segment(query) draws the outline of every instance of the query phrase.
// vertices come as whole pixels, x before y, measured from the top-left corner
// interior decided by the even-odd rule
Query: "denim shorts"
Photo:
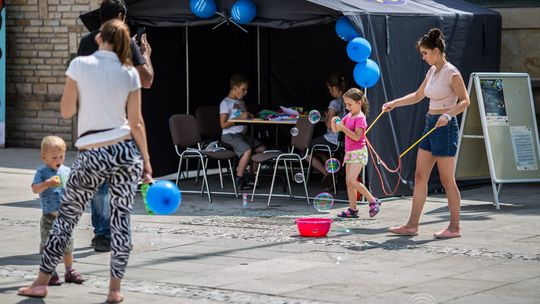
[[[418,148],[431,152],[434,157],[455,157],[457,150],[458,134],[459,130],[456,117],[453,117],[446,126],[437,128],[435,131],[421,141]],[[426,114],[426,120],[425,127],[423,134],[428,133],[435,125],[441,115]]]

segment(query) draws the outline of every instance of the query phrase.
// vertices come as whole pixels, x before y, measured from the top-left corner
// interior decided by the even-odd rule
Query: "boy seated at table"
[[[243,99],[248,92],[249,82],[248,78],[244,75],[238,73],[233,75],[230,80],[230,89],[228,95],[220,102],[220,124],[222,128],[222,135],[221,140],[233,147],[234,151],[239,158],[235,180],[236,185],[239,189],[246,190],[250,189],[252,185],[249,184],[249,180],[243,177],[245,170],[250,161],[251,155],[251,149],[248,136],[246,136],[247,127],[244,125],[238,125],[228,120],[235,119],[246,119],[254,116],[247,111],[247,107]],[[258,140],[254,139],[253,146],[255,152],[263,152],[266,148]]]

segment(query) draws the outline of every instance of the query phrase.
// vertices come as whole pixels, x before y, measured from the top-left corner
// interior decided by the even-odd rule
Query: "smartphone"
[[[136,42],[140,47],[141,43],[142,36],[145,32],[145,27],[137,27],[136,40]]]

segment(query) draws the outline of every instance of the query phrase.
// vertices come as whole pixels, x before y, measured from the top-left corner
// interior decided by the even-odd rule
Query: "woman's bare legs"
[[[459,232],[460,226],[460,192],[457,186],[454,175],[455,159],[454,157],[437,157],[436,160],[440,178],[440,180],[445,190],[447,196],[448,202],[448,206],[450,213],[450,222],[448,228],[451,232]]]
[[[120,292],[121,280],[120,278],[110,277],[109,292],[107,298],[107,302],[114,303],[118,303],[122,301],[123,300],[123,296]]]
[[[415,185],[413,193],[413,201],[410,216],[408,222],[404,225],[390,228],[390,231],[399,234],[414,234],[418,231],[419,221],[427,196],[428,188],[428,183],[430,175],[436,160],[429,151],[418,149],[415,176]]]
[[[39,271],[38,276],[31,285],[26,287],[22,287],[18,289],[18,294],[22,296],[26,296],[43,298],[47,296],[48,288],[47,290],[48,283],[51,277],[51,275],[41,271]]]

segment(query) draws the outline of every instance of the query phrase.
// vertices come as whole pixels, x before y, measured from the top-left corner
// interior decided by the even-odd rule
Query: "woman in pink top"
[[[347,192],[349,200],[349,208],[345,211],[340,212],[337,217],[352,218],[358,218],[358,210],[356,200],[356,193],[357,191],[369,200],[369,216],[374,217],[379,211],[381,203],[378,199],[374,197],[364,185],[357,180],[360,172],[368,162],[368,153],[366,145],[365,131],[367,127],[367,123],[365,113],[368,113],[368,102],[362,91],[356,88],[351,88],[343,96],[346,108],[350,112],[339,122],[339,116],[334,116],[331,121],[332,132],[342,131],[345,135],[345,153],[344,162],[346,165],[346,178]]]
[[[420,143],[417,158],[412,209],[408,222],[404,225],[389,228],[390,232],[401,235],[417,235],[419,220],[427,195],[429,177],[436,162],[441,182],[446,191],[450,213],[450,222],[448,227],[433,234],[437,238],[452,238],[461,236],[460,221],[460,193],[454,177],[455,156],[457,148],[458,130],[456,116],[464,111],[471,103],[461,75],[457,68],[448,62],[444,53],[445,45],[443,34],[438,28],[432,29],[417,42],[417,50],[422,54],[422,59],[431,66],[423,82],[416,91],[405,96],[386,103],[382,107],[383,111],[390,111],[397,107],[419,103],[425,97],[430,97],[429,110],[426,116],[426,125],[424,134],[434,127],[438,128]]]

